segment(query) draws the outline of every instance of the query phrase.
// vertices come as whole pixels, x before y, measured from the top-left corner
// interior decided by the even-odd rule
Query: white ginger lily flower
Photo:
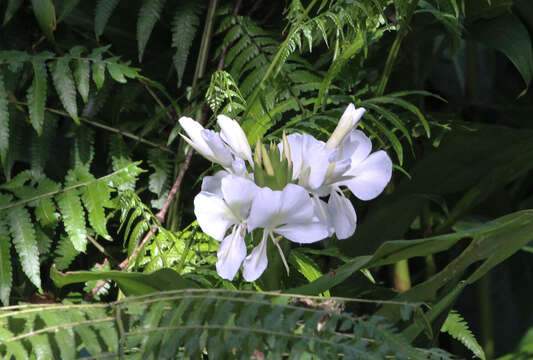
[[[303,187],[293,184],[289,184],[281,191],[274,191],[269,188],[261,188],[253,202],[248,221],[248,230],[252,231],[257,228],[264,228],[263,236],[261,241],[245,259],[243,263],[243,275],[246,281],[253,281],[259,278],[266,268],[268,263],[267,254],[267,241],[269,236],[278,248],[288,272],[288,266],[278,242],[274,237],[274,233],[280,235],[295,243],[312,243],[328,237],[328,227],[315,216],[312,202],[308,193]]]
[[[194,199],[194,209],[197,220],[203,232],[221,242],[218,249],[216,266],[217,272],[222,278],[232,280],[239,269],[247,253],[244,237],[246,233],[246,224],[253,201],[260,189],[256,184],[247,179],[230,174],[225,175],[221,172],[202,183],[203,190]],[[225,237],[227,230],[232,227],[231,233]],[[217,183],[220,178],[220,188],[217,190]]]
[[[249,144],[246,136],[244,132],[238,122],[224,115],[217,115],[217,122],[221,129],[221,137],[224,142],[228,145],[235,156],[244,160],[247,160],[253,169],[254,164],[252,156],[251,148]]]
[[[180,124],[189,137],[182,136],[187,143],[203,156],[212,162],[220,164],[225,168],[232,168],[233,158],[229,149],[224,144],[219,134],[211,130],[204,129],[201,124],[189,117],[182,117],[178,120]]]

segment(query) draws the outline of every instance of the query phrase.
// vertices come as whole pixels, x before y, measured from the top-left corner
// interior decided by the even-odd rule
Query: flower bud
[[[337,126],[326,144],[326,148],[334,148],[341,144],[345,137],[349,134],[366,111],[366,108],[359,108],[355,109],[355,107],[352,103],[348,105],[345,111],[341,117]]]

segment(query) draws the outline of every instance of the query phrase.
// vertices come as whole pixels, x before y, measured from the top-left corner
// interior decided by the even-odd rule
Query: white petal
[[[281,201],[280,216],[278,216],[279,222],[271,225],[276,226],[289,223],[306,223],[310,222],[314,214],[314,207],[310,196],[306,189],[300,186],[293,184],[287,184],[283,190],[281,196]]]
[[[228,175],[221,180],[221,188],[224,199],[238,220],[243,221],[247,219],[252,205],[252,201],[256,198],[256,194],[261,190],[253,181],[234,175]]]
[[[325,143],[316,139],[312,136],[307,134],[303,134],[302,143],[303,168],[311,168],[307,184],[301,184],[311,189],[319,188],[323,184],[329,164],[329,155],[332,150],[327,149]]]
[[[328,228],[327,224],[317,221],[312,222],[304,223],[290,223],[273,230],[277,233],[294,242],[306,244],[307,243],[312,243],[326,238],[329,234]]]
[[[319,198],[315,196],[312,197],[314,212],[314,216],[321,222],[327,226],[328,230],[328,237],[330,237],[335,231],[333,227],[331,216],[329,216],[329,212],[327,203]]]
[[[233,158],[230,151],[225,145],[222,141],[219,134],[211,130],[204,130],[200,131],[203,138],[211,150],[212,155],[214,159],[213,162],[218,163],[224,167],[231,167],[233,160]]]
[[[218,196],[218,197],[222,198],[221,179],[230,174],[226,171],[222,170],[216,173],[212,176],[205,176],[202,181],[201,190],[203,192],[208,192]]]
[[[220,241],[222,240],[229,226],[236,223],[230,210],[222,198],[220,198],[210,193],[205,192],[201,192],[194,198],[194,211],[198,222],[203,232]]]
[[[357,166],[368,157],[372,149],[372,145],[371,141],[362,131],[358,130],[353,130],[346,138],[339,147],[339,158],[341,159],[350,158],[352,163],[352,168]]]
[[[205,141],[201,134],[204,129],[203,126],[191,118],[187,117],[182,117],[178,120],[183,129],[187,134],[189,138],[184,137],[187,142],[197,151],[202,155],[212,161],[213,154],[210,148]]]
[[[217,257],[218,259],[216,265],[217,272],[223,279],[232,280],[235,276],[246,256],[246,246],[244,240],[244,228],[240,226],[236,226],[231,234],[225,237],[223,241],[220,244],[217,253]]]
[[[249,175],[248,175],[246,167],[245,162],[244,160],[236,156],[233,160],[231,167],[233,171],[234,174],[243,177],[248,178]]]
[[[327,148],[334,148],[338,146],[352,130],[357,123],[366,111],[364,108],[357,108],[356,110],[353,104],[349,104],[340,119],[338,124],[327,143]]]
[[[355,178],[346,181],[341,184],[348,186],[352,193],[361,200],[370,200],[378,196],[384,189],[390,180],[392,175],[392,161],[385,151],[379,151],[372,154],[355,168],[347,173]]]
[[[330,196],[328,203],[328,209],[329,217],[338,239],[345,239],[351,236],[355,232],[357,219],[355,211],[350,201],[336,192],[333,192]]]
[[[235,154],[244,160],[248,160],[253,167],[253,162],[251,153],[251,149],[246,136],[244,132],[240,126],[238,122],[224,115],[217,115],[217,121],[221,129],[221,136],[224,141],[230,146]]]
[[[281,204],[281,191],[274,191],[269,188],[265,187],[258,191],[254,200],[253,201],[249,217],[247,223],[250,232],[257,228],[272,228],[272,224],[277,225],[277,220]]]
[[[265,270],[267,266],[268,262],[267,253],[267,239],[265,236],[262,241],[252,250],[251,254],[246,257],[243,263],[243,276],[246,281],[250,282],[254,281],[260,277]]]
[[[289,144],[291,154],[291,158],[293,169],[293,180],[298,178],[302,170],[302,135],[298,133],[287,135],[287,139]],[[283,152],[283,141],[278,145],[281,155]]]

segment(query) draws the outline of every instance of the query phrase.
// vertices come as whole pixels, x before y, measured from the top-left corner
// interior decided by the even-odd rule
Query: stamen
[[[282,237],[281,236],[276,239],[274,237],[272,233],[270,233],[271,238],[274,243],[278,249],[284,265],[286,269],[287,273],[288,276],[289,274],[289,267],[287,262],[285,258],[282,250],[279,244],[279,240],[280,241]]]

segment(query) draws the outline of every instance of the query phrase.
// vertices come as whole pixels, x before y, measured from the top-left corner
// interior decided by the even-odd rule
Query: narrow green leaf
[[[44,34],[50,41],[54,41],[54,37],[53,33],[56,27],[56,21],[55,8],[52,0],[31,0],[32,5],[35,16],[40,27]]]
[[[140,8],[137,23],[137,36],[139,56],[139,62],[142,62],[142,60],[146,45],[157,20],[159,19],[164,5],[167,0],[144,0],[142,7]]]
[[[2,74],[0,74],[0,162],[3,164],[5,161],[9,147],[9,111],[8,107],[7,92],[4,83]]]
[[[38,335],[34,335],[29,338],[32,348],[32,352],[35,356],[35,360],[46,360],[53,359],[54,355],[47,335],[40,334]]]
[[[107,66],[109,73],[114,80],[120,83],[126,83],[127,81],[125,77],[121,67],[116,63],[108,63]]]
[[[76,347],[74,330],[70,327],[62,327],[61,324],[67,324],[73,322],[70,318],[71,313],[67,311],[39,311],[39,317],[43,320],[47,327],[57,327],[57,330],[52,334],[57,344],[61,355],[60,359],[76,359]]]
[[[71,58],[70,56],[63,56],[50,65],[53,82],[62,104],[67,112],[77,124],[80,124],[77,112],[76,94],[74,82],[69,65]]]
[[[2,25],[4,26],[11,20],[14,15],[18,10],[22,4],[24,0],[8,0],[7,7],[4,16],[3,24]]]
[[[110,189],[104,181],[97,181],[88,185],[83,192],[82,197],[83,202],[87,210],[89,223],[96,232],[103,237],[109,240],[110,238],[106,228],[106,219],[104,209],[104,205],[109,202],[110,194]]]
[[[95,11],[94,25],[94,29],[97,39],[102,35],[107,24],[112,14],[119,2],[119,0],[98,0]]]
[[[9,305],[9,298],[11,290],[12,284],[12,270],[10,250],[11,244],[11,240],[8,232],[7,225],[6,221],[2,215],[0,215],[0,299],[5,307]]]
[[[44,119],[45,106],[47,93],[47,73],[45,63],[43,58],[33,58],[32,63],[34,71],[34,76],[32,84],[28,90],[27,95],[27,99],[30,121],[37,134],[41,135]]]
[[[14,245],[19,257],[24,272],[35,286],[39,289],[41,289],[41,284],[39,264],[39,256],[35,232],[28,210],[22,206],[17,206],[7,211],[7,219],[10,226],[10,230]]]
[[[54,265],[60,270],[65,270],[69,267],[72,262],[80,252],[75,249],[72,243],[68,237],[61,237],[57,245],[55,252]]]
[[[86,238],[85,217],[84,211],[82,207],[80,199],[76,191],[68,191],[60,194],[56,197],[57,203],[61,211],[61,213],[67,234],[68,234],[73,245],[76,250],[81,252],[85,252],[87,240]]]
[[[78,59],[75,63],[74,73],[74,77],[77,87],[77,89],[81,96],[84,103],[88,102],[89,91],[90,89],[89,85],[90,73],[90,64],[88,60]]]
[[[93,70],[93,80],[96,85],[96,86],[99,91],[102,87],[104,83],[105,79],[105,70],[106,66],[104,62],[100,60],[95,60],[93,63],[92,72]]]
[[[8,353],[12,354],[16,360],[29,360],[28,354],[23,345],[21,341],[13,341],[5,342],[5,340],[8,340],[14,337],[14,334],[12,333],[3,326],[0,326],[0,343],[5,344]],[[9,359],[10,357],[6,357]]]

